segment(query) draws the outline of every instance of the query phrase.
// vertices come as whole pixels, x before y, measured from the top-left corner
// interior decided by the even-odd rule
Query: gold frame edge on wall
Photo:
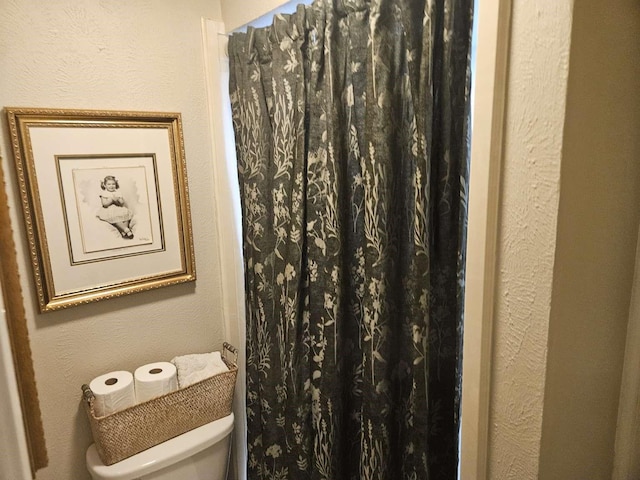
[[[36,471],[48,465],[48,458],[33,364],[23,296],[21,287],[10,216],[8,199],[5,190],[0,190],[0,223],[3,227],[0,231],[0,285],[5,304],[8,332],[15,367],[16,379],[27,443],[27,447],[32,475],[34,478]],[[0,186],[5,184],[4,172],[0,161]]]
[[[196,274],[181,113],[95,110],[76,110],[6,107],[9,127],[39,307],[41,313],[196,280]],[[98,257],[85,254],[90,260],[73,263],[73,244],[67,212],[74,212],[72,207],[66,210],[58,156],[95,158],[143,156],[134,150],[138,145],[149,156],[149,164],[153,163],[152,185],[155,189],[157,216],[149,215],[149,227],[158,232],[146,252],[142,245],[111,248],[115,255]],[[61,278],[96,276],[91,272],[99,272],[100,281],[96,284],[60,286]],[[43,140],[32,140],[32,130],[37,128],[47,133]],[[56,257],[52,265],[52,253],[60,257],[63,251],[69,261],[62,265]],[[48,232],[44,225],[64,224],[65,228]],[[124,262],[134,273],[128,278],[122,274]],[[51,175],[59,179],[52,191]],[[150,271],[149,262],[159,266],[157,271]],[[124,151],[120,151],[116,139],[122,139]],[[166,131],[167,136],[154,134],[160,130]],[[43,198],[56,206],[43,205]],[[64,143],[67,150],[56,150]],[[153,263],[146,257],[155,255]],[[162,217],[170,219],[163,225]]]

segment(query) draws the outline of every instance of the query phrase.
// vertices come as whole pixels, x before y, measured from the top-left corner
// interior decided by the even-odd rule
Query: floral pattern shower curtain
[[[456,479],[459,424],[463,278],[467,188],[469,71],[472,0],[317,0],[309,7],[300,6],[293,15],[276,17],[272,26],[233,35],[230,40],[231,94],[242,205],[247,307],[247,392],[249,479]]]

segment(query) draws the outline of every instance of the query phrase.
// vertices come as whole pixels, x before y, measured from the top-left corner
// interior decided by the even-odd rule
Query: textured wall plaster
[[[517,480],[537,478],[543,407],[547,337],[551,299],[560,175],[571,22],[573,0],[513,1],[511,41],[509,60],[504,152],[499,235],[490,417],[489,476],[492,480],[511,479]]]
[[[255,20],[260,17],[287,3],[296,3],[289,0],[220,0],[223,20],[227,31],[232,31]]]
[[[80,386],[100,373],[117,369],[131,370],[144,363],[171,358],[177,354],[219,348],[224,337],[220,298],[220,274],[216,249],[217,227],[212,212],[214,199],[210,181],[212,160],[202,53],[201,17],[221,18],[218,0],[144,0],[130,1],[60,0],[45,2],[34,0],[3,0],[0,4],[0,106],[133,110],[177,111],[182,112],[198,278],[195,283],[164,288],[43,315],[37,313],[30,263],[5,118],[3,113],[1,152],[6,173],[23,287],[46,438],[51,465],[38,473],[37,480],[88,479],[83,454],[92,440],[85,415],[80,406]]]

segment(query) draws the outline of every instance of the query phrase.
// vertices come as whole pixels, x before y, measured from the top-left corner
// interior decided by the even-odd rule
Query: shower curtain
[[[461,372],[462,309],[468,159],[469,65],[473,0],[318,0],[288,16],[276,16],[272,26],[235,34],[230,39],[230,87],[242,207],[247,316],[247,382],[248,474],[250,479],[455,479],[457,474]]]

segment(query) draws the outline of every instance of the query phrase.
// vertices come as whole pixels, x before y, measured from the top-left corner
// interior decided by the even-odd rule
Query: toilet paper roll
[[[176,390],[178,386],[176,368],[172,363],[166,362],[155,362],[137,368],[134,373],[136,401],[140,403]]]
[[[113,371],[95,378],[90,382],[89,386],[95,396],[94,407],[95,413],[97,417],[105,416],[132,406],[136,403],[136,398],[134,388],[134,379],[132,374],[127,371]]]

